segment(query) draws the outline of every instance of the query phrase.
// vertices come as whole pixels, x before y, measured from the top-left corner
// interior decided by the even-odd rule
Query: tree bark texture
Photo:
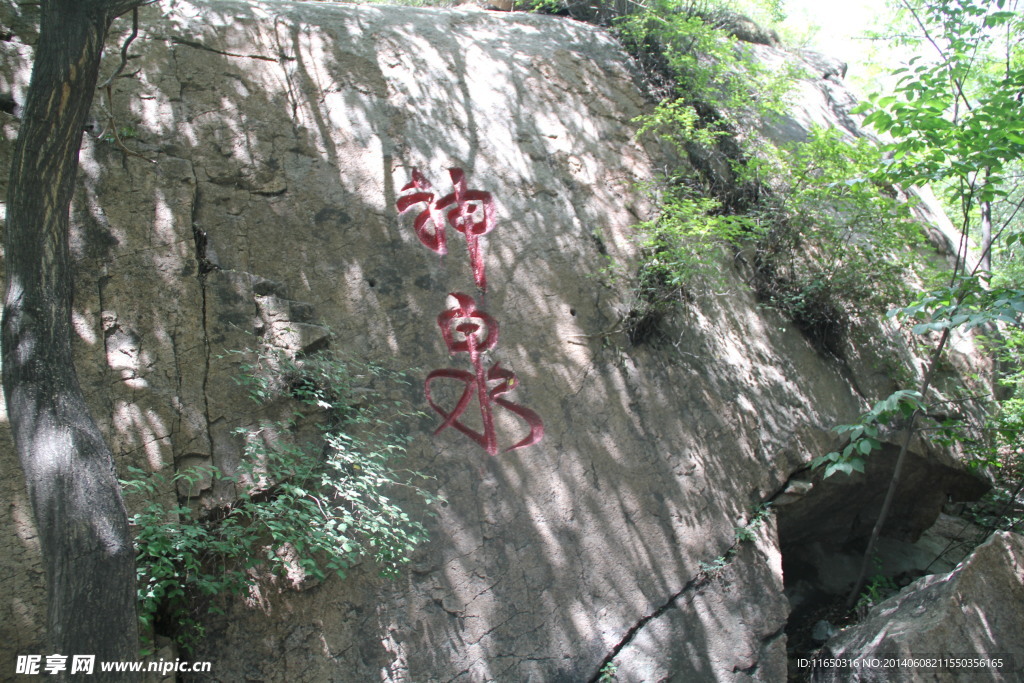
[[[51,653],[97,655],[97,661],[138,658],[134,554],[131,536],[110,449],[88,411],[73,364],[71,314],[73,286],[69,239],[69,207],[73,192],[83,128],[94,95],[103,45],[111,20],[139,3],[126,0],[44,0],[34,67],[12,162],[4,243],[7,279],[2,326],[3,386],[9,418],[35,516],[46,575],[48,636]],[[95,678],[103,680],[97,664]]]

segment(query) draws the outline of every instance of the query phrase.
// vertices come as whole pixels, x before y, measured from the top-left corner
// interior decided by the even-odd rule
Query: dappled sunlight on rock
[[[603,29],[533,14],[316,3],[166,0],[143,9],[133,77],[115,79],[112,102],[115,123],[132,132],[119,144],[103,138],[86,140],[72,220],[77,276],[74,318],[81,380],[122,470],[134,465],[156,472],[215,466],[227,474],[239,473],[244,428],[254,440],[282,406],[256,407],[235,379],[260,345],[307,355],[326,347],[409,374],[409,384],[388,391],[424,413],[408,419],[409,452],[401,466],[427,474],[427,487],[445,498],[431,515],[412,507],[432,535],[398,580],[383,582],[369,563],[312,586],[296,567],[290,581],[267,582],[208,621],[196,656],[213,661],[225,681],[240,671],[253,680],[590,680],[612,653],[626,680],[710,680],[784,675],[786,602],[777,528],[771,519],[741,543],[736,535],[760,505],[832,443],[827,429],[860,413],[863,399],[837,359],[819,352],[776,312],[762,308],[730,261],[721,264],[730,297],[700,292],[658,322],[650,339],[632,336],[627,324],[641,302],[635,269],[642,249],[631,226],[654,215],[653,200],[641,190],[666,162],[662,150],[634,136],[634,118],[652,106],[636,86],[627,58]],[[398,204],[417,168],[442,197],[458,184],[453,168],[464,169],[468,189],[491,193],[496,224],[473,245],[451,228],[444,257]],[[479,386],[457,429],[450,420],[467,376],[495,390],[492,435],[482,415]],[[243,484],[209,478],[188,504],[207,509],[233,504]],[[500,339],[467,362],[471,321],[484,341],[500,323]],[[21,83],[23,64],[0,73],[0,83]],[[170,501],[183,494],[169,483],[160,494]],[[29,542],[11,538],[23,556]]]

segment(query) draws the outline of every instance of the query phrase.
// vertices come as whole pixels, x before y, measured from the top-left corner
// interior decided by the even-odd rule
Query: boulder
[[[818,682],[885,681],[909,682],[947,680],[1019,681],[1024,663],[1024,547],[1024,536],[1009,532],[996,532],[952,572],[926,576],[909,585],[897,595],[875,606],[864,621],[841,632],[827,643],[820,656],[823,660],[857,658],[868,666],[817,669],[812,679]]]
[[[579,22],[531,14],[268,0],[167,0],[143,7],[127,73],[95,106],[93,135],[86,136],[72,216],[76,369],[122,474],[130,465],[168,472],[205,464],[233,472],[243,451],[236,429],[255,420],[232,351],[265,342],[300,353],[326,347],[412,374],[414,386],[383,389],[429,413],[401,427],[411,441],[405,466],[424,473],[445,504],[409,510],[432,534],[398,580],[383,580],[371,564],[300,590],[269,583],[208,619],[194,658],[214,663],[208,680],[587,681],[612,662],[620,680],[779,680],[786,667],[782,563],[775,523],[766,523],[755,541],[737,539],[754,508],[780,492],[793,473],[835,445],[830,427],[852,421],[866,406],[856,382],[862,371],[820,351],[776,311],[763,308],[728,263],[722,264],[730,295],[699,294],[644,341],[623,328],[639,304],[635,271],[641,248],[631,226],[652,216],[653,202],[640,188],[672,161],[655,142],[636,139],[634,119],[653,107],[633,77],[629,58],[606,31]],[[467,365],[450,353],[436,321],[457,291],[469,296],[500,325],[500,338],[486,360],[514,370],[519,380],[507,398],[543,419],[544,437],[537,445],[493,455],[443,421],[426,403],[423,383],[430,371]],[[44,593],[32,521],[7,429],[0,431],[0,663],[43,651]],[[395,204],[416,169],[443,195],[453,191],[451,167],[464,170],[469,188],[492,194],[497,223],[482,239],[485,295],[462,234],[449,229],[445,258],[427,249]],[[0,42],[3,89],[16,105],[0,109],[0,158],[7,164],[31,65],[32,37]],[[936,489],[912,521],[917,530],[966,476],[926,448],[918,451],[942,470],[927,480]],[[792,121],[847,125],[820,86],[842,87],[817,73],[806,90],[814,111],[793,111]],[[524,424],[511,411],[496,420],[503,450],[523,436]],[[229,504],[238,493],[229,482],[203,480],[205,504]],[[102,73],[113,72],[131,21],[116,23]],[[169,486],[159,495],[172,504],[180,492]],[[609,261],[621,264],[622,277],[607,275]]]

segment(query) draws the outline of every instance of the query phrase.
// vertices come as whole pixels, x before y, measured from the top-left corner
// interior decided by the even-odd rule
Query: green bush
[[[669,85],[661,84],[662,99],[652,113],[637,118],[638,134],[653,134],[677,148],[695,170],[669,172],[650,189],[659,205],[658,217],[637,226],[643,253],[638,275],[638,307],[632,316],[639,324],[649,322],[697,290],[722,288],[727,258],[744,251],[753,272],[748,278],[762,301],[781,310],[818,345],[836,352],[851,319],[903,303],[909,282],[927,276],[916,247],[923,239],[906,203],[887,187],[869,180],[881,160],[881,151],[867,139],[852,140],[835,130],[812,129],[806,142],[777,148],[759,136],[743,132],[785,109],[786,97],[800,73],[795,67],[772,68],[756,60],[751,47],[732,36],[715,17],[729,10],[718,3],[659,0],[619,20],[615,26],[627,47],[645,63],[657,63]]]
[[[832,428],[837,434],[850,439],[842,451],[834,451],[815,458],[812,462],[812,468],[816,469],[825,464],[824,478],[838,472],[850,475],[855,471],[864,473],[864,457],[881,447],[879,435],[882,428],[898,419],[906,419],[913,413],[924,409],[921,393],[910,390],[900,390],[879,401],[868,411],[861,415],[857,423],[848,425],[838,425]]]
[[[855,606],[860,613],[864,614],[872,607],[899,592],[899,587],[893,579],[882,574],[876,574],[866,583]]]
[[[406,497],[431,504],[436,498],[415,483],[422,475],[395,468],[395,461],[404,454],[409,438],[397,430],[398,421],[411,416],[401,402],[385,402],[371,387],[371,380],[392,381],[400,378],[375,366],[341,360],[327,351],[299,359],[275,350],[257,352],[253,361],[244,363],[239,381],[257,405],[278,407],[287,417],[237,429],[245,451],[239,470],[229,475],[211,467],[186,469],[169,478],[136,470],[123,485],[127,494],[152,499],[132,518],[137,551],[139,610],[144,633],[152,631],[174,635],[180,645],[189,650],[203,635],[200,620],[204,612],[221,610],[217,597],[246,592],[266,572],[292,578],[322,580],[332,573],[343,578],[347,570],[365,559],[373,560],[382,576],[393,577],[409,559],[409,553],[427,538],[426,529],[405,511],[395,494],[404,488]],[[196,511],[188,504],[196,500],[200,480],[229,481],[241,493],[228,505]],[[169,506],[152,498],[183,481],[187,485],[182,504]]]
[[[671,81],[664,99],[651,114],[638,118],[642,131],[651,130],[685,150],[689,144],[712,145],[722,136],[737,131],[745,118],[782,111],[796,72],[793,68],[771,69],[752,57],[751,46],[741,41],[716,22],[716,16],[732,14],[724,3],[699,3],[676,0],[652,0],[639,11],[621,17],[614,25],[626,48],[643,61],[653,62]]]
[[[813,338],[843,333],[849,320],[865,314],[877,314],[905,300],[912,285],[930,275],[917,249],[923,242],[922,230],[912,217],[909,205],[898,198],[890,189],[872,182],[867,176],[880,159],[880,151],[868,139],[845,139],[840,131],[813,128],[806,142],[793,144],[781,150],[769,161],[755,161],[748,165],[748,173],[757,175],[776,188],[768,229],[754,243],[758,276],[754,284],[763,300],[783,311]],[[770,164],[771,172],[762,169]]]
[[[779,149],[764,147],[735,166],[737,186],[749,188],[750,200],[744,203],[718,198],[700,179],[679,176],[661,180],[655,188],[659,211],[654,219],[636,225],[643,254],[638,277],[638,298],[647,310],[665,310],[697,290],[723,288],[728,259],[743,252],[753,273],[749,281],[762,301],[782,311],[816,344],[837,351],[833,343],[845,333],[850,320],[868,314],[877,314],[906,299],[911,285],[931,276],[917,249],[924,239],[907,205],[887,189],[866,178],[879,159],[879,150],[866,140],[847,140],[834,130],[812,129],[808,140]]]
[[[723,284],[719,264],[746,240],[759,232],[762,226],[756,218],[748,215],[738,215],[725,212],[719,199],[701,194],[700,188],[679,180],[664,181],[659,198],[659,210],[657,218],[633,226],[639,235],[644,256],[640,281],[642,293],[652,301],[684,298],[686,290],[698,285],[714,287]]]
[[[1000,485],[1015,488],[1024,478],[1024,328],[1007,328],[999,338],[989,344],[993,347],[1001,370],[997,380],[1002,389],[1002,400],[994,401],[987,419],[985,432],[986,438],[975,443],[973,465],[988,467],[993,470]]]

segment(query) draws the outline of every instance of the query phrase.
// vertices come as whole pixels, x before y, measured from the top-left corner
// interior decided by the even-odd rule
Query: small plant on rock
[[[715,558],[710,561],[700,561],[698,564],[699,570],[707,576],[717,576],[728,564],[731,558],[731,555],[723,555]]]
[[[882,574],[876,574],[869,579],[865,585],[856,605],[856,609],[863,617],[870,608],[876,605],[899,591],[899,588],[893,579]]]
[[[754,542],[757,538],[757,532],[764,524],[772,513],[771,502],[766,502],[755,507],[750,521],[744,525],[735,528],[735,537],[738,542]]]
[[[617,665],[612,662],[608,662],[601,668],[597,679],[598,683],[612,683],[616,681]]]

